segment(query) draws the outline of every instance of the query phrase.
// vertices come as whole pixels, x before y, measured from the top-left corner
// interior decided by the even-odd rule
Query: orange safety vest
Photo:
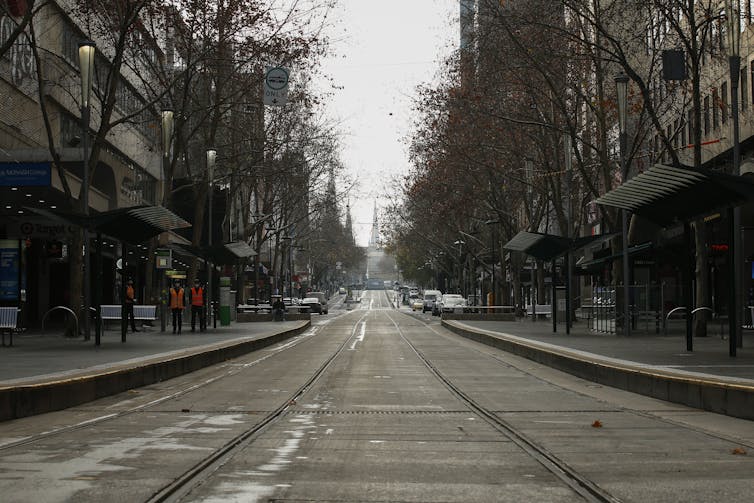
[[[184,309],[184,289],[180,288],[177,292],[174,287],[170,289],[170,309]]]
[[[135,294],[134,289],[130,284],[126,288],[126,302],[129,303],[133,303],[134,301]]]
[[[204,306],[203,297],[203,290],[201,287],[197,288],[192,286],[191,291],[191,302],[192,306]]]

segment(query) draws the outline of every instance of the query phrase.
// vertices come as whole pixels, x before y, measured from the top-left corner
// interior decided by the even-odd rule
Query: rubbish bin
[[[226,326],[230,325],[231,309],[231,277],[220,277],[219,290],[219,315],[221,326]]]

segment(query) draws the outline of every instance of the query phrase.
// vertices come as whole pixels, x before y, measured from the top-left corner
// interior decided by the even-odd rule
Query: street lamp
[[[163,156],[162,164],[163,168],[163,183],[168,184],[167,175],[169,169],[171,149],[171,144],[174,126],[174,114],[172,110],[168,109],[164,109],[161,113],[162,146]],[[166,321],[167,315],[164,295],[161,294],[160,306],[161,332],[166,331]],[[160,282],[161,290],[163,290],[166,276],[163,270],[160,270]],[[167,193],[163,186],[163,194]]]
[[[736,0],[725,0],[728,57],[731,86],[731,100],[733,131],[733,175],[740,175],[740,159],[739,114],[738,107],[739,99],[738,92],[741,60],[740,53],[740,2]],[[742,284],[743,268],[741,234],[741,210],[738,206],[733,209],[733,224],[732,255],[733,261],[732,274],[733,274],[731,303],[729,319],[730,328],[729,347],[729,356],[736,356],[736,348],[741,342],[741,324],[738,319],[743,320]]]
[[[292,267],[292,254],[293,250],[292,241],[292,236],[286,235],[280,239],[287,242],[288,254],[288,272],[289,286],[288,295],[292,300],[293,296],[293,290]]]
[[[457,283],[458,293],[466,293],[462,291],[462,287],[463,269],[461,260],[462,252],[462,247],[465,243],[465,241],[458,239],[453,244],[458,246],[458,274]]]
[[[629,79],[625,73],[622,72],[615,76],[619,122],[619,142],[622,183],[626,183],[628,176],[628,168],[626,160],[627,138],[626,124],[627,108],[627,94]],[[624,294],[624,335],[631,336],[630,302],[629,297],[629,268],[628,245],[628,211],[624,209],[621,212],[622,228],[623,266]]]
[[[87,40],[79,43],[79,58],[81,81],[81,107],[83,160],[82,193],[82,208],[85,216],[89,216],[89,134],[90,112],[90,99],[93,77],[96,46],[93,41]],[[85,340],[90,340],[90,307],[91,299],[89,243],[89,224],[87,220],[83,229],[83,280],[84,314],[83,327]]]
[[[216,149],[207,149],[206,154],[207,174],[209,186],[208,207],[208,248],[211,248],[212,244],[212,229],[213,225],[212,214],[213,192],[213,179],[217,153]],[[207,304],[209,307],[209,314],[210,320],[214,320],[214,315],[212,301],[212,288],[213,266],[212,262],[208,260],[209,269],[208,278]]]

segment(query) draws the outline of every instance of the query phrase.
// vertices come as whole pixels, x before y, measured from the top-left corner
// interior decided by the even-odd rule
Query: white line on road
[[[349,350],[355,350],[355,347],[358,342],[363,342],[363,341],[365,337],[366,325],[366,321],[363,321],[361,324],[360,334],[354,341],[349,348]]]

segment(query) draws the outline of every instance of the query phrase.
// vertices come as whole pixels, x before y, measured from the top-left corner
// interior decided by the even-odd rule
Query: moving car
[[[462,313],[466,304],[466,300],[462,295],[458,294],[444,294],[440,302],[440,308],[439,308],[442,313]]]
[[[425,290],[423,300],[423,305],[422,312],[430,311],[433,315],[438,313],[436,303],[442,297],[442,293],[438,290]]]
[[[301,302],[301,306],[309,306],[311,313],[316,313],[323,314],[322,310],[322,306],[318,298],[314,297],[305,297]]]
[[[310,297],[317,298],[320,304],[321,308],[321,314],[328,314],[328,308],[327,297],[324,292],[308,292],[307,296]]]
[[[412,311],[423,310],[424,303],[423,299],[416,295],[417,296],[412,296],[410,299],[410,304]]]

